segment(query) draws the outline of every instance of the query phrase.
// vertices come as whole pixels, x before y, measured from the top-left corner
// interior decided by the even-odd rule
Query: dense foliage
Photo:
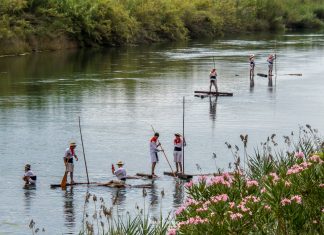
[[[242,174],[243,167],[240,163],[240,158],[237,145],[233,151],[236,162],[233,174],[225,173],[209,178],[202,176],[196,183],[190,182],[186,185],[189,196],[186,201],[176,212],[176,222],[173,228],[169,228],[169,235],[182,234],[303,234],[324,234],[324,228],[324,153],[324,146],[314,130],[309,125],[307,129],[302,129],[297,142],[292,142],[293,135],[284,137],[288,149],[284,152],[273,149],[277,144],[274,139],[274,135],[262,144],[262,150],[257,150],[253,156],[246,156],[248,163],[246,174]],[[233,147],[228,144],[229,149]],[[241,138],[244,143],[245,138]]]
[[[1,46],[0,53],[49,49],[55,49],[67,47],[103,45],[116,45],[167,40],[182,40],[191,38],[214,37],[230,33],[241,33],[246,32],[279,30],[287,28],[321,28],[324,23],[324,0],[318,0],[183,0],[55,0],[0,0],[0,38]]]

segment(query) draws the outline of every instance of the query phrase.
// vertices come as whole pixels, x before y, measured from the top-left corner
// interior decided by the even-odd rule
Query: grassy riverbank
[[[289,29],[314,29],[324,27],[324,0],[318,0],[223,0],[97,0],[1,0],[0,5],[0,54],[12,54],[42,50],[53,50],[66,48],[92,46],[115,46],[127,44],[146,43],[162,41],[175,41],[199,38],[213,38],[232,33],[243,33],[259,31],[275,31]]]
[[[247,153],[248,136],[241,135],[242,145],[242,150],[236,145],[225,143],[233,155],[234,161],[231,173],[221,173],[217,176],[201,176],[197,180],[188,182],[185,186],[188,194],[186,201],[175,212],[173,217],[150,219],[149,208],[145,208],[146,191],[143,189],[144,209],[138,210],[138,214],[133,219],[127,214],[125,219],[113,214],[113,207],[108,208],[101,197],[99,206],[95,195],[86,194],[84,215],[88,215],[87,208],[93,200],[95,211],[92,217],[84,217],[82,234],[144,234],[165,235],[190,234],[194,235],[217,234],[324,234],[324,206],[323,202],[324,192],[324,140],[318,135],[317,130],[307,125],[305,129],[301,127],[298,134],[292,133],[283,137],[284,144],[277,143],[275,134],[271,135],[265,142],[261,143],[261,148],[257,147],[252,155]],[[165,192],[161,192],[162,198]]]

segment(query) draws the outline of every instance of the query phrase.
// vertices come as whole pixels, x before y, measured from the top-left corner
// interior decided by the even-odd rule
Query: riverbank
[[[283,2],[278,0],[247,1],[179,0],[172,1],[164,0],[149,1],[145,0],[129,0],[125,1],[109,0],[87,0],[79,2],[71,0],[61,1],[57,0],[31,1],[33,0],[16,1],[13,5],[12,1],[6,0],[0,3],[0,13],[2,17],[0,21],[0,55],[26,53],[35,51],[50,50],[84,47],[111,47],[129,44],[139,44],[166,41],[177,41],[206,38],[218,38],[232,33],[243,34],[257,32],[271,32],[288,30],[313,29],[323,28],[324,22],[324,8],[322,1],[306,1],[288,0]]]

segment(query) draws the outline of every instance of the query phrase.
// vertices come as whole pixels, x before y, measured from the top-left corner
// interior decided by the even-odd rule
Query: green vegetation
[[[91,46],[113,46],[127,44],[163,41],[167,40],[172,41],[206,37],[212,38],[231,33],[242,33],[258,31],[274,31],[288,29],[312,29],[324,27],[324,0],[318,0],[184,0],[65,0],[0,0],[0,54],[13,53],[36,50]]]
[[[186,183],[187,199],[175,212],[175,218],[162,218],[150,220],[149,209],[146,214],[144,199],[144,210],[138,210],[138,214],[133,219],[127,214],[126,219],[112,214],[113,207],[107,208],[102,198],[100,200],[100,210],[96,204],[97,200],[95,195],[86,194],[85,213],[83,223],[84,227],[80,235],[107,234],[117,234],[142,235],[146,234],[159,235],[166,234],[170,235],[241,234],[324,234],[324,207],[323,203],[324,191],[324,145],[323,138],[319,136],[317,130],[306,124],[306,128],[301,127],[296,136],[293,132],[288,136],[283,136],[285,149],[279,150],[274,134],[261,144],[261,149],[256,148],[252,155],[247,153],[248,136],[241,135],[243,149],[242,153],[237,145],[225,143],[233,155],[235,161],[231,172],[220,173],[212,177],[200,176],[197,180]],[[94,215],[90,218],[87,211],[91,197],[94,203]],[[143,197],[145,198],[147,192],[143,189]]]

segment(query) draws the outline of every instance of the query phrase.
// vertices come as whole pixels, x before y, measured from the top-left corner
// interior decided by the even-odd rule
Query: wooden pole
[[[172,173],[174,176],[175,178],[176,175],[173,170],[169,161],[161,144],[160,142],[159,142],[161,150],[162,150],[164,156],[167,161],[168,164],[170,168]],[[151,124],[151,127],[154,133],[156,133],[154,128]]]
[[[83,154],[85,165],[86,173],[87,177],[87,181],[88,185],[90,183],[89,180],[87,165],[85,154],[83,140],[81,128],[81,124],[80,117],[79,115],[79,127],[81,139]]]
[[[185,174],[184,159],[185,152],[184,150],[185,144],[184,129],[185,125],[184,127],[185,123],[185,98],[183,95],[183,113],[182,128],[182,142],[183,140],[182,147],[182,157],[183,162],[182,166],[183,174]]]

